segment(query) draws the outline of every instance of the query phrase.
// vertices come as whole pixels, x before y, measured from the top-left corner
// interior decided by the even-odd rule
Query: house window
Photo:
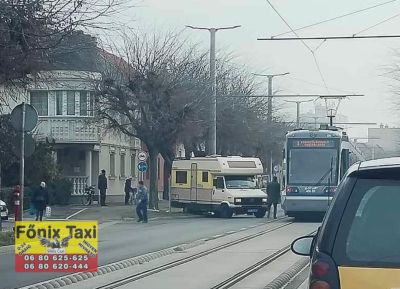
[[[121,154],[120,157],[120,173],[121,177],[125,177],[125,154]]]
[[[61,91],[56,91],[56,115],[63,115],[63,92]]]
[[[208,172],[202,172],[202,182],[204,183],[208,183],[209,179]]]
[[[95,96],[94,92],[90,92],[89,95],[89,110],[88,108],[89,114],[90,116],[94,116],[94,108]]]
[[[67,115],[75,115],[75,91],[67,91]]]
[[[116,177],[115,176],[115,152],[111,152],[110,155],[110,176]]]
[[[39,116],[47,116],[48,114],[48,92],[46,91],[31,91],[30,94],[30,104],[35,107],[35,108],[37,111]]]
[[[86,91],[80,91],[80,115],[83,116],[87,116],[88,114],[88,92]]]
[[[186,184],[187,182],[187,171],[176,171],[176,183],[179,184]]]

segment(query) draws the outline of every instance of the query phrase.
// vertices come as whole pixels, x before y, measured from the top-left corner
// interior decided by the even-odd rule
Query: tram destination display
[[[291,147],[294,148],[335,148],[337,142],[333,139],[296,139],[291,141]]]

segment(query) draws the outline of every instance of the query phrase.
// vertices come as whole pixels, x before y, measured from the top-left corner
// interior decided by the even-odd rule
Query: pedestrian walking
[[[143,181],[139,181],[138,186],[136,197],[137,203],[136,208],[136,212],[138,216],[138,222],[142,222],[147,223],[148,221],[147,215],[148,195],[148,189],[144,186]]]
[[[100,192],[100,202],[101,206],[106,206],[106,202],[105,204],[106,198],[106,191],[108,187],[107,186],[107,181],[106,172],[103,168],[103,170],[101,170],[101,173],[98,178],[98,188]]]
[[[130,200],[132,191],[133,191],[132,186],[132,177],[128,177],[125,182],[124,188],[125,196],[125,205],[128,205]]]
[[[41,221],[42,221],[43,215],[47,205],[49,202],[49,197],[45,182],[41,182],[39,188],[34,191],[32,196],[32,200],[34,207],[36,211],[36,221],[40,220]]]
[[[273,204],[274,210],[274,219],[277,219],[277,204],[280,203],[281,199],[280,190],[280,185],[278,181],[276,176],[274,176],[272,182],[270,182],[267,186],[267,191],[268,199],[267,197],[268,214],[267,216],[269,219],[271,211],[271,207]]]

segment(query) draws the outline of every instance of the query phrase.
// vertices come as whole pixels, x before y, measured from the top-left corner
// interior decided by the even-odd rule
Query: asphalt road
[[[242,217],[235,217],[231,219],[222,219],[200,216],[196,218],[157,220],[145,224],[139,224],[135,222],[115,222],[105,223],[100,227],[99,236],[99,265],[103,265],[131,257],[166,248],[179,244],[196,240],[258,224],[267,220],[248,216]],[[14,253],[0,253],[0,289],[8,289],[21,287],[54,278],[61,275],[49,273],[18,273],[14,272]]]

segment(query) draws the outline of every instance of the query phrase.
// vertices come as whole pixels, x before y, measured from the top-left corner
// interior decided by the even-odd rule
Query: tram
[[[286,215],[293,217],[297,217],[301,215],[312,213],[325,214],[336,191],[337,186],[347,170],[355,161],[364,160],[363,154],[350,142],[346,133],[334,127],[326,127],[318,130],[307,130],[299,129],[287,133],[284,154],[284,168],[282,200],[282,207]]]

